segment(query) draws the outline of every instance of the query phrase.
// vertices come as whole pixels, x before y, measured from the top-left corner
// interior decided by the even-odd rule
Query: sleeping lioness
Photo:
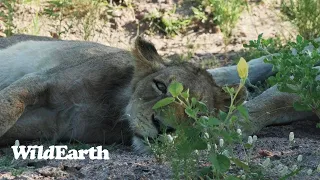
[[[160,126],[167,126],[160,115],[152,110],[152,106],[161,99],[170,95],[166,89],[173,80],[183,83],[184,87],[190,89],[190,94],[194,94],[208,105],[212,110],[224,110],[230,103],[230,97],[215,82],[209,73],[190,64],[165,63],[152,44],[138,37],[131,52],[90,42],[72,41],[55,41],[49,38],[29,36],[12,36],[14,37],[0,39],[0,47],[5,48],[0,51],[0,145],[11,145],[17,139],[21,141],[33,140],[76,141],[87,143],[132,143],[137,150],[145,151],[144,138],[155,138],[161,133]],[[178,105],[174,106],[178,116],[185,116],[183,108]],[[245,88],[239,95],[239,102],[245,99],[246,93]],[[169,130],[174,130],[174,127],[168,127]]]

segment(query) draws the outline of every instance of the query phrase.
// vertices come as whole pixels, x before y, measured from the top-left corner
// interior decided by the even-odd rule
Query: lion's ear
[[[133,54],[135,57],[135,76],[141,78],[145,77],[147,75],[157,71],[162,68],[164,67],[163,59],[161,57],[158,53],[153,44],[143,39],[142,37],[138,36],[136,40],[135,41],[134,49],[132,50]]]

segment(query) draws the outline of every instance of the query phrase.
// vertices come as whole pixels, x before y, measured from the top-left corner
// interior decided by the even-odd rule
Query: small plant
[[[55,27],[55,32],[53,32],[57,38],[60,38],[61,35],[67,33],[72,27],[72,25],[63,26],[63,22],[67,17],[68,9],[72,4],[72,0],[50,0],[52,1],[48,1],[48,5],[47,6],[44,10],[44,14],[45,14],[50,17],[59,22],[57,23],[59,24],[51,25]]]
[[[282,0],[281,7],[282,12],[298,27],[299,32],[303,37],[307,39],[311,39],[316,38],[320,36],[320,1],[318,0],[290,0],[286,1]]]
[[[219,26],[225,37],[226,38],[228,38],[231,34],[232,29],[234,28],[239,18],[241,13],[247,5],[245,0],[223,0],[225,1],[217,0],[209,0],[201,1],[197,0],[198,7],[193,7],[192,9],[194,13],[195,18],[199,19],[202,23],[208,20],[208,17],[213,17],[214,24],[219,25]],[[206,13],[203,11],[206,10]],[[206,16],[204,15],[207,14]]]
[[[14,11],[14,7],[16,3],[16,0],[0,0],[0,4],[3,4],[6,9],[7,9],[7,13],[3,12],[2,10],[0,13],[0,18],[3,18],[5,26],[5,30],[4,32],[7,37],[10,36],[14,34],[13,32],[16,27],[14,23],[13,24]]]
[[[319,65],[320,57],[320,41],[314,40],[305,40],[302,36],[298,35],[296,38],[296,42],[289,42],[278,51],[276,55],[269,58],[265,59],[265,62],[273,65],[273,69],[278,73],[276,75],[269,78],[269,81],[271,85],[277,84],[279,91],[284,92],[296,94],[301,98],[293,104],[294,108],[299,111],[313,111],[320,119],[320,81],[316,80],[316,77],[320,74],[318,69],[314,67]],[[254,48],[267,54],[271,54],[268,50],[268,46],[272,46],[273,42],[272,40],[265,40],[262,38],[262,34],[260,34],[257,40],[252,41],[248,44],[243,46],[247,47]]]
[[[32,27],[31,34],[34,35],[39,35],[40,31],[39,18],[39,14],[38,11],[32,21]]]
[[[184,90],[183,85],[177,82],[173,82],[169,87],[169,91],[172,96],[161,100],[154,105],[153,109],[157,110],[164,115],[166,122],[176,128],[176,132],[174,138],[164,138],[169,136],[164,135],[155,141],[155,144],[150,144],[158,159],[162,157],[166,160],[170,160],[175,175],[175,179],[201,177],[209,177],[212,179],[217,179],[236,178],[237,173],[233,173],[229,171],[232,165],[236,165],[233,168],[241,169],[245,171],[248,177],[255,176],[255,174],[250,173],[250,157],[244,161],[234,156],[233,151],[234,146],[238,143],[242,143],[242,138],[237,127],[237,117],[233,114],[237,109],[244,118],[248,118],[248,113],[242,105],[235,106],[237,96],[243,86],[248,75],[248,66],[245,60],[241,59],[238,64],[238,72],[241,79],[239,87],[235,89],[226,87],[225,91],[229,93],[231,100],[229,110],[227,113],[221,111],[217,113],[209,111],[205,103],[197,100],[196,98],[190,97],[189,90]],[[174,106],[181,106],[185,109],[185,113],[189,119],[179,120],[174,115]],[[209,164],[199,164],[201,158],[200,154],[204,156],[208,160]],[[253,146],[253,142],[243,143],[247,152]]]
[[[242,87],[243,87],[248,76],[248,66],[245,60],[241,58],[237,66],[237,70],[240,78],[241,78],[239,87],[237,89],[224,87],[225,91],[229,93],[231,100],[228,112],[212,112],[207,108],[206,104],[190,96],[189,90],[184,88],[182,84],[178,82],[171,83],[168,89],[171,96],[158,101],[152,108],[160,113],[164,118],[165,124],[176,129],[175,134],[169,134],[165,133],[153,140],[154,144],[146,140],[158,161],[169,161],[171,165],[175,179],[233,179],[237,180],[244,179],[267,179],[273,175],[270,174],[271,170],[276,172],[276,176],[283,180],[298,174],[302,169],[299,165],[302,159],[301,155],[297,157],[298,162],[291,168],[280,164],[274,168],[270,167],[270,158],[266,158],[260,165],[252,161],[253,157],[253,149],[256,145],[258,136],[249,136],[245,143],[242,138],[242,131],[238,128],[240,123],[237,119],[240,116],[235,116],[235,111],[238,111],[242,118],[248,119],[248,113],[244,106],[236,104],[236,98]],[[174,108],[181,106],[185,109],[186,118],[180,119],[176,117]],[[244,150],[245,158],[240,158],[235,155],[234,149],[240,146]],[[290,146],[294,141],[294,134],[290,132],[289,139]],[[162,127],[164,132],[166,132],[166,127]],[[311,170],[309,174],[315,172]]]
[[[83,27],[83,33],[84,31],[83,39],[87,41],[88,40],[90,40],[90,38],[93,34],[95,29],[95,26],[97,19],[98,14],[100,14],[100,6],[103,5],[107,5],[107,3],[105,3],[101,0],[97,0],[93,1],[89,1],[86,6],[89,8],[84,16],[82,25]]]
[[[19,166],[15,164],[14,157],[12,153],[12,151],[8,152],[7,151],[5,155],[1,155],[0,160],[0,170],[5,170],[10,171],[13,176],[17,176],[23,173],[23,172],[27,169],[23,167],[19,167]]]
[[[243,52],[239,53],[242,57],[246,57],[244,58],[249,60],[259,58],[267,55],[273,54],[279,51],[283,48],[282,44],[286,43],[278,36],[274,38],[261,39],[261,44],[265,45],[266,51],[262,51],[257,49],[253,47],[249,47],[245,45],[244,44],[245,50],[244,48]]]
[[[96,26],[95,25],[103,6],[108,6],[108,2],[104,2],[103,0],[52,0],[47,2],[46,8],[44,10],[44,14],[57,21],[57,24],[51,25],[56,29],[53,33],[58,39],[63,34],[67,34],[73,27],[73,21],[77,19],[77,23],[81,25],[80,26],[83,33],[83,39],[88,41],[92,37]],[[68,23],[67,19],[72,22]]]
[[[176,12],[176,5],[172,10],[168,11],[162,10],[157,10],[145,15],[143,21],[147,23],[151,31],[151,32],[155,32],[159,31],[171,37],[176,35],[184,31],[191,22],[191,19],[187,17],[177,17]]]

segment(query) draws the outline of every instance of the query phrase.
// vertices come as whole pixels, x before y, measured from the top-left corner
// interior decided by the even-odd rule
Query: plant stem
[[[242,87],[244,86],[244,83],[242,83],[246,81],[242,81],[239,86],[235,94],[236,95],[231,95],[231,100],[228,113],[226,119],[227,120],[229,119],[234,110],[233,107],[232,109],[235,100]]]

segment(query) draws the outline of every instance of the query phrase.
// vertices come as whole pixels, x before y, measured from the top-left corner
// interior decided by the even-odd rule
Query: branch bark
[[[249,76],[248,76],[251,83],[254,84],[258,82],[259,81],[263,81],[274,74],[276,72],[272,72],[272,65],[270,64],[264,63],[264,59],[268,57],[269,56],[265,56],[252,60],[248,62],[249,68]],[[240,79],[238,75],[236,65],[232,66],[222,67],[219,68],[211,69],[206,70],[212,75],[218,85],[227,85],[236,84],[240,82]]]

